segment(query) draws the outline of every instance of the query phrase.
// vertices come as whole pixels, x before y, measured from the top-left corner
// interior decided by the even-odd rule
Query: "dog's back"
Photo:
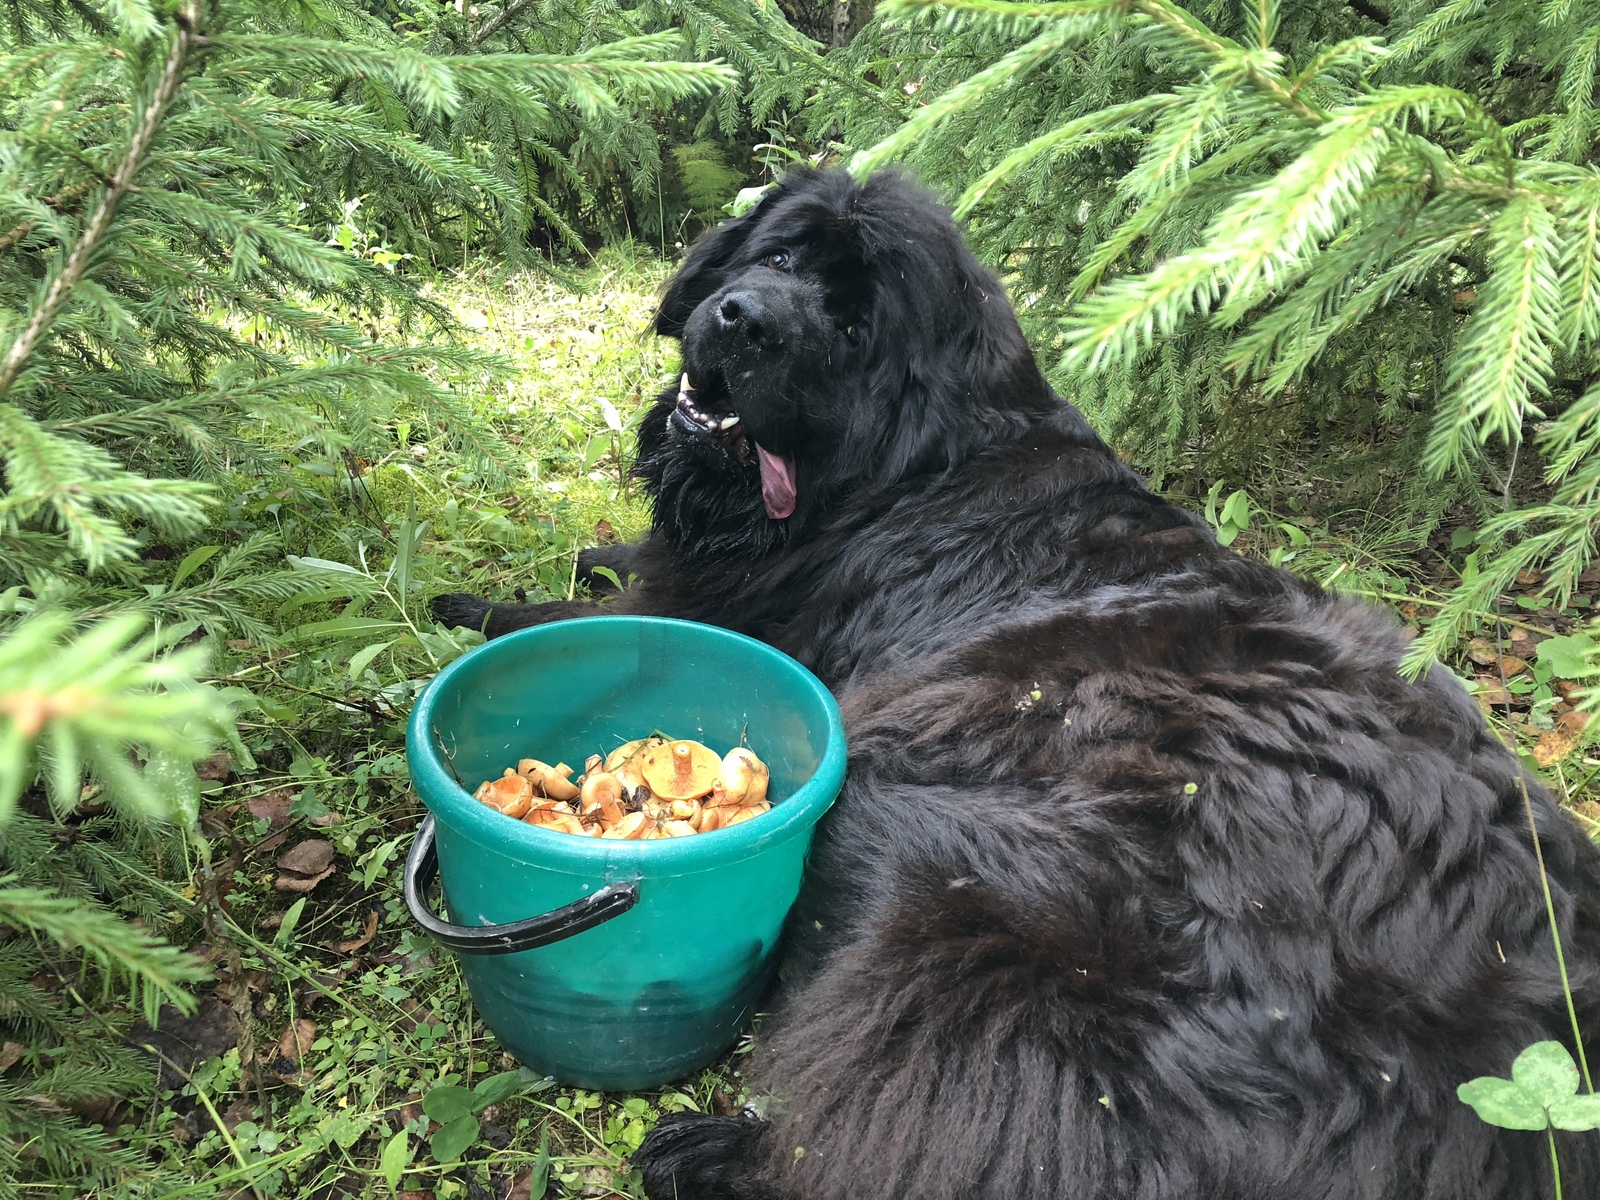
[[[728,1196],[983,1198],[1516,1200],[1550,1194],[1549,1152],[1541,1135],[1489,1128],[1454,1095],[1459,1083],[1499,1073],[1533,1040],[1571,1037],[1525,812],[1524,791],[1537,817],[1585,1032],[1596,1028],[1597,854],[1582,833],[1520,769],[1448,672],[1407,683],[1396,670],[1405,645],[1391,618],[1226,551],[1195,521],[1094,460],[1100,453],[1036,440],[1010,454],[1004,476],[986,462],[927,483],[912,505],[863,522],[784,630],[764,632],[834,678],[846,711],[853,757],[845,794],[819,838],[795,930],[785,996],[756,1069],[775,1099],[769,1125],[726,1124],[712,1174],[705,1136],[667,1127],[643,1156],[654,1195],[709,1196],[716,1171],[730,1172]],[[1567,1196],[1600,1193],[1600,1133],[1557,1136]]]

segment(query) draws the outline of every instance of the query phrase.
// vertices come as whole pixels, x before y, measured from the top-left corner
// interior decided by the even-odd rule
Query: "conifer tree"
[[[274,440],[309,439],[335,461],[371,446],[399,410],[426,410],[488,472],[510,455],[450,388],[450,372],[494,367],[451,341],[449,311],[428,299],[398,254],[357,253],[325,235],[365,188],[416,214],[456,213],[453,227],[418,225],[425,237],[491,230],[509,249],[528,227],[535,193],[490,170],[473,144],[427,136],[462,115],[529,129],[560,105],[614,112],[620,94],[646,104],[709,96],[732,73],[679,60],[677,35],[661,34],[567,54],[496,52],[446,58],[419,50],[359,8],[254,0],[20,0],[8,6],[0,57],[0,669],[0,925],[23,935],[0,940],[0,1029],[29,1048],[0,1082],[0,1198],[34,1178],[161,1192],[143,1166],[68,1108],[148,1081],[148,1068],[118,1041],[133,1010],[153,1021],[162,1002],[184,1007],[199,965],[158,940],[173,905],[141,859],[190,838],[198,849],[196,760],[233,735],[228,697],[197,683],[204,653],[189,643],[235,630],[260,635],[259,601],[283,599],[300,588],[268,539],[196,547],[156,585],[140,551],[154,541],[192,542],[212,518],[218,482],[230,472],[270,470]],[[29,981],[48,962],[63,977],[136,1002],[102,1017],[85,995],[48,996]],[[404,346],[376,341],[358,318],[378,311],[406,322],[414,337]],[[86,802],[106,815],[54,825]],[[94,1019],[68,1018],[70,1002]]]
[[[1187,9],[1165,0],[1087,0],[1063,3],[956,0],[936,7],[912,0],[889,9],[847,52],[859,72],[879,71],[904,100],[900,123],[839,94],[823,96],[818,118],[843,123],[862,173],[904,156],[952,194],[984,251],[1013,268],[1034,337],[1045,346],[1053,378],[1158,477],[1207,437],[1214,455],[1260,449],[1263,429],[1301,440],[1320,429],[1377,445],[1376,463],[1352,455],[1344,470],[1398,475],[1422,534],[1456,501],[1478,510],[1481,565],[1461,583],[1411,655],[1415,667],[1485,613],[1521,568],[1540,561],[1561,604],[1593,552],[1600,451],[1594,341],[1600,326],[1600,179],[1594,172],[1596,46],[1600,44],[1600,6],[1419,1],[1395,6],[1212,1]],[[1547,500],[1502,512],[1518,452],[1542,474]]]

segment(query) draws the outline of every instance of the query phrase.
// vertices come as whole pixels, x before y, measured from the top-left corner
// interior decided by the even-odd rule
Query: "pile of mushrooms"
[[[500,778],[483,782],[474,793],[475,798],[509,817],[567,834],[625,840],[649,840],[693,835],[730,827],[769,811],[767,766],[750,750],[740,745],[722,756],[699,742],[652,737],[628,742],[604,757],[590,756],[584,773],[574,781],[572,768],[561,762],[553,766],[536,759],[523,759]]]

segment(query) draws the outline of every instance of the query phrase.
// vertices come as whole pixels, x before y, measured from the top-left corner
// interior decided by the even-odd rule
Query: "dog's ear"
[[[671,281],[656,313],[655,330],[660,336],[680,338],[690,316],[698,306],[720,286],[722,273],[738,255],[762,216],[787,188],[781,183],[768,191],[757,205],[741,216],[724,222],[702,236],[690,250],[685,262]]]

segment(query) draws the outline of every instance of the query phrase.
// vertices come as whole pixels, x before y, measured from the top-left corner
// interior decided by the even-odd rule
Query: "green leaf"
[[[222,550],[221,545],[205,545],[191,551],[181,561],[169,584],[171,588],[176,589],[198,568]]]
[[[386,1143],[380,1157],[380,1170],[391,1192],[398,1192],[401,1177],[411,1157],[408,1133],[403,1129],[392,1136]]]
[[[1539,644],[1536,651],[1539,662],[1549,665],[1555,675],[1565,679],[1577,679],[1596,673],[1600,668],[1591,662],[1589,657],[1596,650],[1593,640],[1587,633],[1579,632],[1573,634],[1548,638]]]
[[[287,555],[286,560],[297,569],[312,572],[329,572],[355,575],[367,578],[366,573],[356,568],[343,563],[318,558]]]
[[[303,911],[306,901],[306,897],[302,896],[285,912],[273,940],[274,945],[280,947],[286,947],[292,944],[292,936]]]
[[[351,656],[349,666],[349,675],[352,680],[357,679],[367,668],[376,657],[400,639],[395,638],[364,647]]]
[[[1527,1130],[1544,1130],[1547,1125],[1544,1107],[1514,1081],[1496,1077],[1480,1077],[1458,1087],[1458,1098],[1474,1109],[1484,1122],[1501,1128]]]
[[[500,1103],[515,1093],[521,1087],[521,1074],[519,1070],[511,1070],[490,1077],[479,1082],[472,1091],[476,1097],[472,1111],[477,1112],[490,1105]]]
[[[431,1119],[445,1125],[475,1112],[482,1106],[475,1103],[477,1098],[470,1089],[454,1085],[446,1085],[433,1088],[423,1098],[422,1107],[425,1114]]]
[[[530,1180],[530,1187],[527,1200],[542,1200],[547,1191],[550,1165],[550,1156],[548,1150],[548,1120],[542,1124],[540,1141],[537,1155],[531,1169]]]
[[[430,1149],[436,1161],[442,1164],[457,1161],[478,1139],[480,1129],[477,1117],[467,1113],[444,1124],[430,1138]]]
[[[1532,1044],[1518,1056],[1512,1067],[1512,1080],[1545,1108],[1575,1095],[1579,1083],[1579,1072],[1569,1052],[1559,1041],[1548,1040]]]
[[[405,623],[400,621],[355,617],[341,617],[298,626],[287,635],[293,639],[309,639],[328,636],[342,637],[384,633],[407,630]]]
[[[591,573],[609,581],[620,591],[624,586],[622,581],[612,569],[608,567],[598,565],[590,569]]]
[[[1549,1120],[1558,1129],[1573,1131],[1584,1131],[1600,1129],[1600,1095],[1589,1094],[1567,1098],[1549,1106]]]
[[[1223,523],[1235,526],[1241,530],[1248,528],[1251,514],[1251,503],[1246,490],[1240,489],[1231,494],[1224,506],[1221,517]]]

